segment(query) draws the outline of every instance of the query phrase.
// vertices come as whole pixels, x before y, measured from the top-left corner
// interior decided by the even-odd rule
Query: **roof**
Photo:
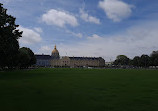
[[[35,55],[36,59],[47,60],[51,59],[51,56],[49,55]]]
[[[56,47],[56,44],[52,52],[52,55],[54,53],[58,53],[59,55],[59,52]]]
[[[98,57],[68,57],[72,60],[99,60],[104,58]]]
[[[72,60],[100,60],[104,58],[101,57],[68,57]],[[35,55],[36,59],[37,59],[40,60],[38,59],[43,60],[48,60],[52,59],[50,55]]]

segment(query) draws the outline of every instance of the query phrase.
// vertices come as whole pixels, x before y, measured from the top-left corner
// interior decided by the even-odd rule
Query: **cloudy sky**
[[[58,49],[61,56],[84,56],[97,57],[101,56],[107,61],[114,60],[116,56],[122,54],[126,55],[131,58],[138,55],[145,54],[150,54],[154,50],[158,50],[158,0],[0,0],[0,2],[4,4],[3,8],[4,7],[8,9],[8,13],[16,17],[16,23],[20,25],[19,29],[23,31],[23,37],[19,41],[21,47],[29,47],[37,54],[50,54],[56,43]]]

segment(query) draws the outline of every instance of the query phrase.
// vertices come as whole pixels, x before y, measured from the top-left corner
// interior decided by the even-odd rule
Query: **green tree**
[[[22,68],[26,68],[30,66],[35,64],[36,63],[36,59],[34,54],[30,48],[23,47],[19,49],[19,66]]]
[[[18,40],[21,36],[22,38],[22,31],[21,33],[18,29],[17,31],[18,24],[17,26],[15,23],[16,18],[12,16],[7,14],[7,9],[3,8],[3,4],[0,3],[0,66],[1,68],[5,67],[14,68],[12,67],[16,66],[17,62],[16,57],[18,53],[19,45]]]
[[[19,58],[19,62],[18,60],[19,66],[20,68],[24,68],[28,67],[28,65],[31,59],[28,52],[25,48],[20,48],[19,51],[19,55],[18,53]]]
[[[141,58],[139,56],[135,56],[132,61],[132,65],[138,67],[142,66],[141,65]]]
[[[130,60],[127,56],[123,55],[118,55],[116,58],[115,62],[114,60],[114,65],[128,65]]]
[[[30,48],[22,47],[25,48],[27,50],[30,57],[29,66],[36,64],[36,58],[33,52]]]
[[[158,66],[158,51],[153,51],[150,56],[151,60],[151,65],[154,66]]]
[[[144,55],[144,53],[140,58],[140,66],[145,67],[149,67],[151,63],[150,58],[148,55]]]

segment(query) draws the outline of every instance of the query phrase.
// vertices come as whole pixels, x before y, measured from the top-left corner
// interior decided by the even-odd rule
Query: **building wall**
[[[99,58],[99,67],[104,67],[105,65],[105,60],[103,58]]]
[[[61,66],[70,66],[70,58],[66,56],[64,57],[62,57],[61,61],[60,59]]]
[[[63,57],[60,59],[52,59],[51,62],[51,66],[53,67],[57,66],[58,67],[66,66],[64,67],[69,66],[70,66],[70,61],[69,57],[65,57],[67,56]]]
[[[105,62],[104,59],[101,58],[97,59],[85,59],[87,58],[81,59],[70,59],[69,57],[65,56],[65,57],[60,58],[62,59],[52,59],[51,62],[51,66],[54,67],[56,66],[61,67],[68,67],[66,66],[71,67],[85,67],[83,66],[87,67],[89,66],[90,67],[101,67],[105,66]]]
[[[37,59],[36,66],[48,67],[52,64],[50,64],[50,60],[47,60]]]
[[[52,59],[51,62],[51,66],[53,67],[60,66],[60,59]]]
[[[88,60],[84,59],[82,60],[72,60],[70,61],[70,65],[71,67],[75,67],[88,66],[96,66],[96,67],[100,65],[97,63],[100,63],[96,60]]]

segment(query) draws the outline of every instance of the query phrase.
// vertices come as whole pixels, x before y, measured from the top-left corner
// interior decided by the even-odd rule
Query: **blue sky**
[[[87,56],[96,57],[101,56],[107,61],[114,60],[116,56],[122,54],[126,55],[131,58],[138,55],[145,54],[150,54],[154,50],[158,50],[158,0],[0,0],[0,2],[4,4],[4,7],[8,9],[8,13],[16,17],[16,23],[20,25],[19,29],[23,31],[23,37],[19,41],[21,47],[30,47],[35,53],[40,54],[50,54],[55,44],[56,44],[61,56]]]

